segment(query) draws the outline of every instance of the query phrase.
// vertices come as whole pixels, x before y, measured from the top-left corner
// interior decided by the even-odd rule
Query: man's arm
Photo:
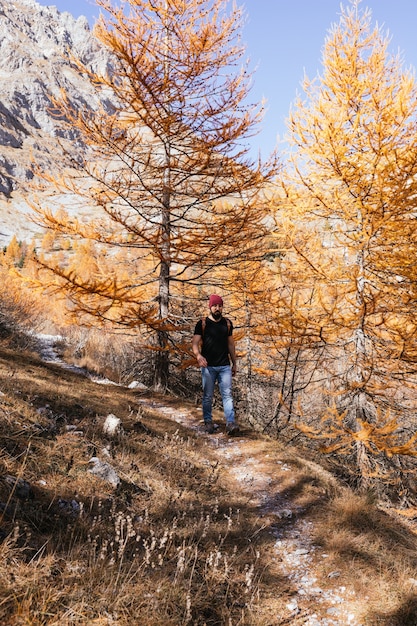
[[[200,351],[200,347],[202,339],[202,335],[195,335],[193,336],[192,345],[192,349],[193,353],[196,358],[197,362],[200,367],[207,367],[207,361],[202,355]]]
[[[237,371],[237,363],[236,354],[235,343],[234,339],[232,335],[228,335],[228,349],[229,353],[232,363],[232,374],[235,375]]]

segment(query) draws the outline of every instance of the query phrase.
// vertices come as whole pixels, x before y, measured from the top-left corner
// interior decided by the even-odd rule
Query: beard
[[[212,313],[213,318],[216,320],[220,320],[221,316],[222,318],[222,313],[219,311],[215,311],[217,312]]]

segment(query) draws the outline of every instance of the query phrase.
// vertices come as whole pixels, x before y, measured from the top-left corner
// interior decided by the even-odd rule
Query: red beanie
[[[223,306],[223,301],[221,297],[217,295],[214,294],[210,296],[209,301],[209,308],[213,307],[211,306],[219,305]]]

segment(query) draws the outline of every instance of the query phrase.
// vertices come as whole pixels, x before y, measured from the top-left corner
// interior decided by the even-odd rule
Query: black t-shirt
[[[208,365],[213,367],[220,366],[230,365],[228,345],[228,336],[232,336],[233,326],[230,321],[230,330],[224,316],[217,322],[213,321],[207,316],[203,335],[202,326],[202,319],[196,323],[194,334],[203,336],[203,342],[201,353],[206,359]]]

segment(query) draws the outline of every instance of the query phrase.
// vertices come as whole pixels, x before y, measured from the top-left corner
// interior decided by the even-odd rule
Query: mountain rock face
[[[0,232],[0,237],[4,240],[13,233],[13,224],[8,226],[9,217],[17,230],[21,229],[28,220],[17,216],[15,212],[25,208],[24,195],[27,184],[33,177],[32,162],[53,173],[63,162],[63,154],[60,142],[64,143],[76,158],[85,149],[74,131],[67,128],[51,115],[51,97],[59,95],[60,89],[64,87],[74,105],[83,108],[97,108],[96,95],[88,79],[79,73],[71,62],[69,55],[73,54],[95,70],[105,70],[110,59],[95,40],[85,17],[74,18],[69,12],[60,13],[54,6],[42,6],[33,0],[0,0]]]

